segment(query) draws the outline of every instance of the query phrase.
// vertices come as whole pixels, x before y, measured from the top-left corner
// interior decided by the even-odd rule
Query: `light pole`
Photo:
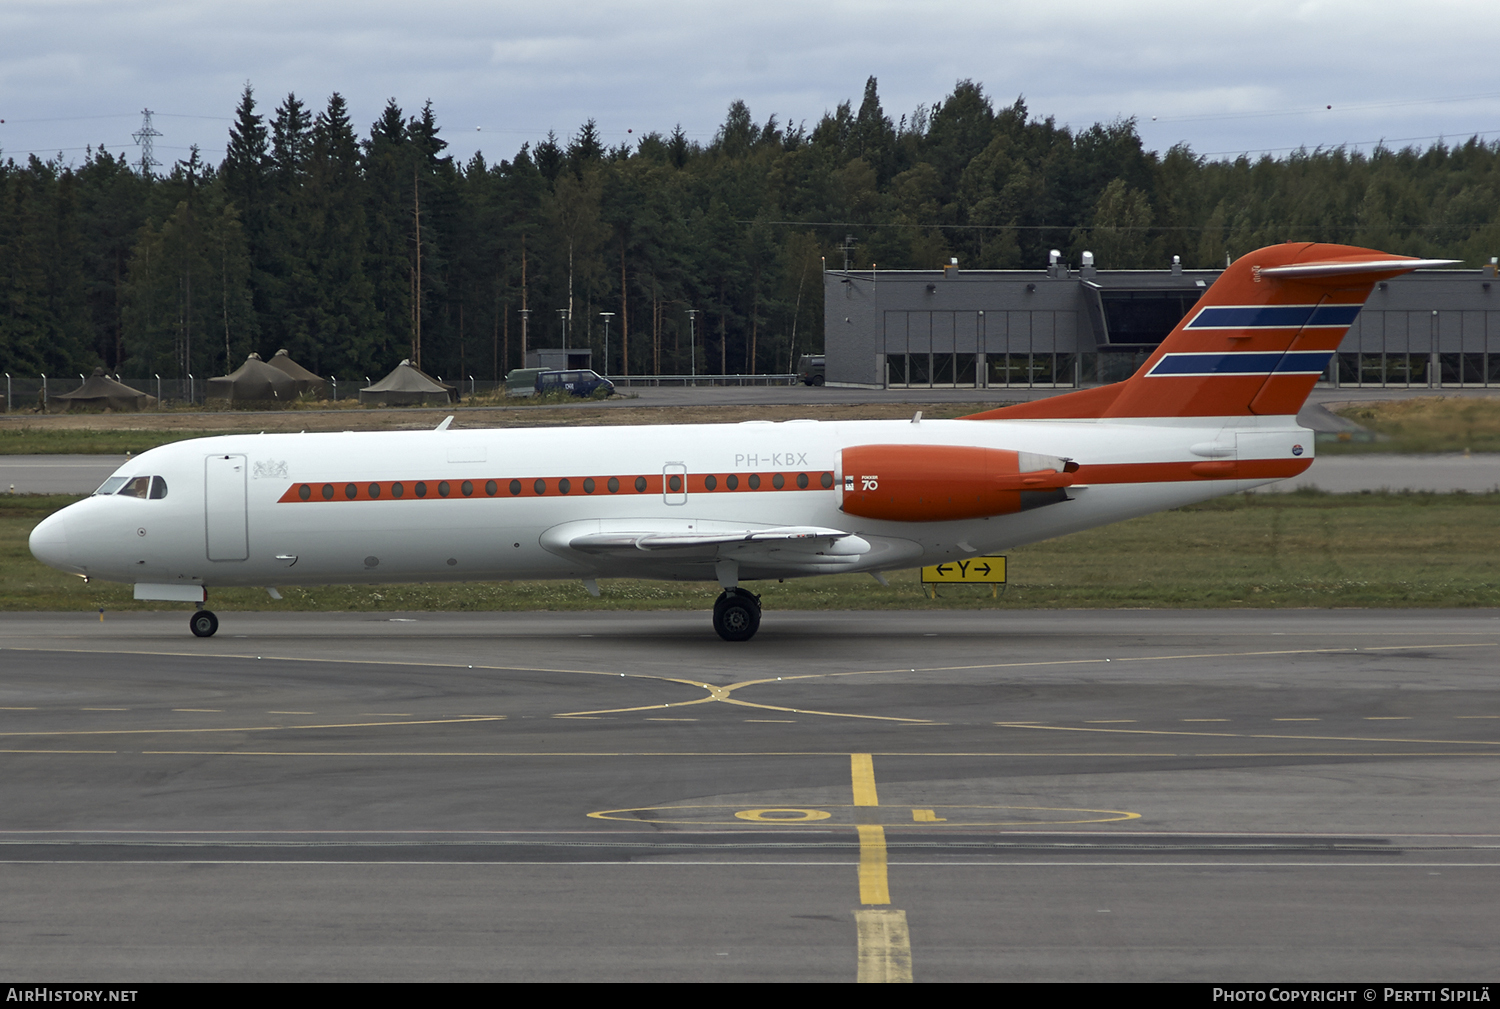
[[[568,336],[569,308],[560,308],[556,310],[558,314],[562,331],[562,348],[567,351]],[[564,367],[567,367],[567,357],[565,353],[564,358]]]
[[[528,308],[519,309],[522,325],[521,332],[522,368],[530,367],[526,359],[529,315],[532,310]]]
[[[696,355],[695,332],[695,318],[699,311],[695,309],[687,309],[686,311],[689,317],[690,325],[690,352],[692,384],[696,387]]]
[[[608,366],[608,351],[610,319],[616,314],[612,312],[600,312],[600,317],[604,319],[604,324],[605,328],[604,337],[603,374],[607,378]]]

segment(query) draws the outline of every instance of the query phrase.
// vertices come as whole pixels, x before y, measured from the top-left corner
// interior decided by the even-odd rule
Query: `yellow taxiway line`
[[[861,824],[856,827],[860,842],[858,874],[861,908],[853,912],[856,921],[858,941],[857,981],[861,983],[910,983],[912,979],[910,939],[905,911],[882,906],[890,904],[887,849],[884,827],[878,825]],[[855,753],[850,755],[853,798],[855,807],[879,807],[873,766],[873,754]]]

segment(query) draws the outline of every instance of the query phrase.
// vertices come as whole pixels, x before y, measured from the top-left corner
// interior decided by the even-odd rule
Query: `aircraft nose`
[[[62,515],[56,514],[45,519],[34,528],[29,539],[30,550],[36,559],[51,567],[67,571],[77,570],[70,562],[70,552],[65,522]]]

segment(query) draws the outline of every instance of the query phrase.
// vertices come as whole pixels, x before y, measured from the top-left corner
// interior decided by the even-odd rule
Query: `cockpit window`
[[[143,476],[129,477],[115,476],[109,478],[96,490],[95,495],[112,495],[157,500],[165,498],[168,493],[167,483],[162,476]]]

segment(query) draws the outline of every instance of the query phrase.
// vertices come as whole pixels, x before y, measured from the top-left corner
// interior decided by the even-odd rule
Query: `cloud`
[[[483,143],[492,161],[553,130],[564,136],[595,117],[607,142],[618,143],[679,124],[697,138],[711,137],[731,100],[746,100],[758,120],[813,121],[844,100],[858,101],[866,76],[877,75],[885,108],[892,117],[941,99],[959,78],[981,81],[999,104],[1024,94],[1032,111],[1077,126],[1135,116],[1148,143],[1160,149],[1185,140],[1201,151],[1246,150],[1500,129],[1500,95],[1485,95],[1483,76],[1500,33],[1487,3],[1438,1],[1414,14],[1408,4],[1267,0],[1217,8],[1197,2],[1116,3],[1080,9],[1025,2],[958,6],[947,3],[666,3],[631,5],[581,0],[562,8],[515,2],[356,3],[276,0],[256,4],[154,0],[10,0],[0,14],[0,151],[72,149],[99,140],[126,147],[145,106],[161,113],[159,151],[174,157],[195,142],[216,157],[243,84],[250,80],[267,111],[290,91],[317,108],[335,90],[346,96],[357,124],[371,123],[389,97],[413,112],[431,98],[454,154],[465,158]]]

